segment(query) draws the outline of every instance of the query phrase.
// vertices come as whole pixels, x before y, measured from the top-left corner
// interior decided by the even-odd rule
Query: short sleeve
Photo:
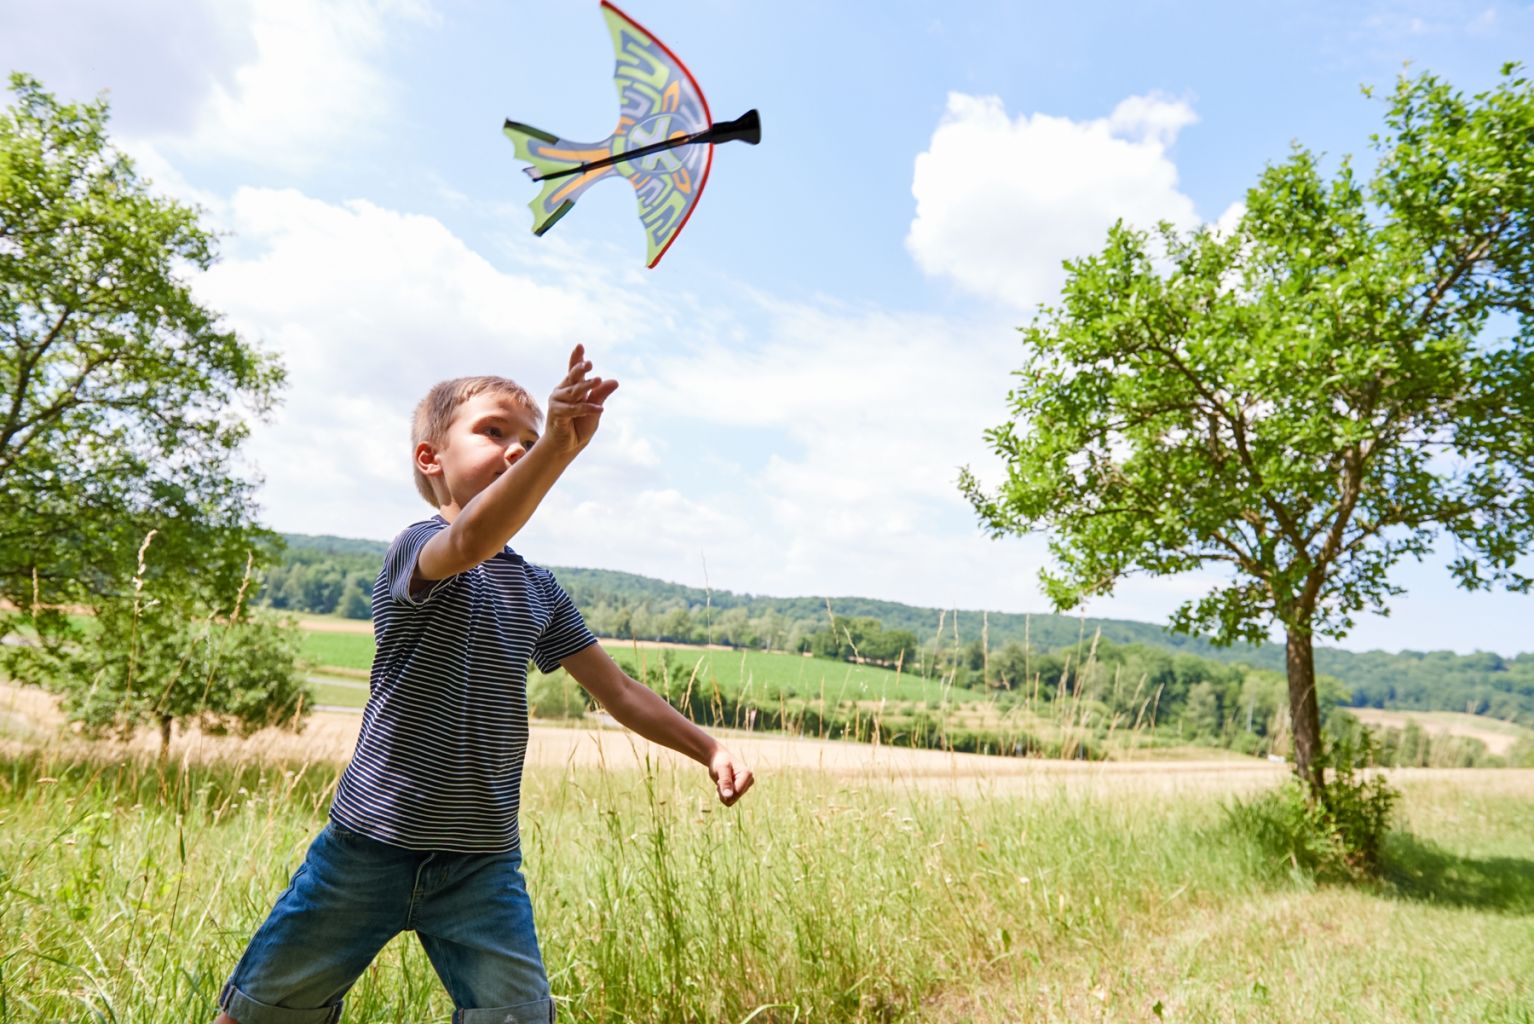
[[[550,673],[559,668],[561,661],[598,641],[587,627],[575,604],[550,573],[545,573],[545,595],[552,611],[547,625],[534,647],[533,660],[541,672]]]
[[[422,605],[451,582],[454,577],[435,581],[421,593],[411,594],[410,585],[420,552],[428,541],[447,526],[444,520],[434,519],[410,525],[394,539],[385,558],[382,574],[389,596],[395,603],[409,605]]]

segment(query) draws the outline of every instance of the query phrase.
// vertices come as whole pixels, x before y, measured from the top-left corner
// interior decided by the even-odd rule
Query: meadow
[[[662,676],[665,689],[681,694],[688,686],[715,688],[738,698],[774,701],[783,698],[872,701],[885,700],[904,701],[981,700],[985,694],[945,685],[939,678],[876,666],[836,662],[784,653],[749,650],[722,650],[680,645],[641,645],[603,638],[603,647],[616,659],[635,669],[637,678]],[[371,633],[304,630],[301,657],[316,667],[367,671],[371,664],[374,648]]]
[[[524,791],[526,867],[553,986],[565,1021],[1217,1021],[1534,1022],[1534,864],[1534,772],[1398,772],[1405,798],[1382,882],[1325,886],[1291,870],[1230,823],[1238,773],[1178,789],[1162,771],[1104,774],[1099,766],[1011,785],[976,773],[956,778],[783,768],[767,772],[745,802],[727,811],[713,803],[696,767],[642,754],[637,758],[532,763]],[[228,740],[228,756],[157,763],[111,747],[9,742],[0,769],[0,1022],[204,1020],[224,977],[324,818],[339,762],[265,760],[270,744]],[[452,1011],[417,943],[402,935],[355,986],[345,1019],[356,1022],[444,1021]]]
[[[1062,690],[1059,702],[1034,695],[954,686],[951,677],[844,662],[785,653],[601,640],[604,647],[621,665],[694,719],[707,726],[782,731],[791,734],[973,752],[1103,757],[1128,749],[1177,744],[1145,727],[1154,719],[1153,695],[1141,693],[1137,712],[1114,714],[1099,701],[1079,700]],[[331,621],[311,619],[303,635],[302,655],[310,668],[315,699],[325,707],[362,707],[368,691],[355,682],[364,679],[374,651],[371,634],[360,630],[337,631]],[[529,688],[533,716],[556,721],[580,717],[585,704],[572,680],[562,670],[545,677],[531,672]],[[1133,684],[1114,677],[1127,696]]]

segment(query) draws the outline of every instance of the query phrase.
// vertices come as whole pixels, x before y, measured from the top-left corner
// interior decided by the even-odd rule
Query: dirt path
[[[956,784],[966,787],[1014,789],[1135,779],[1160,792],[1191,788],[1244,789],[1281,779],[1284,767],[1248,758],[1162,762],[1087,762],[1008,758],[726,731],[725,741],[763,777],[786,770],[810,770],[844,777],[900,782],[925,788]],[[351,756],[362,719],[357,713],[316,711],[299,734],[269,729],[248,738],[205,735],[194,729],[174,736],[171,756],[190,760],[260,757],[342,761]],[[595,721],[587,728],[533,723],[527,757],[529,766],[632,770],[650,761],[685,764],[687,759],[625,731]],[[0,685],[0,734],[10,742],[70,742],[54,698],[37,689]],[[156,749],[157,737],[146,733],[127,746],[146,753]]]
[[[300,616],[297,621],[300,629],[317,632],[372,635],[373,631],[371,620],[357,620]]]
[[[1039,793],[1101,789],[1142,791],[1151,794],[1193,791],[1233,793],[1274,785],[1289,773],[1285,765],[1235,756],[1197,760],[1084,762],[998,757],[727,731],[721,735],[766,784],[776,772],[815,771],[861,782],[978,793]],[[174,737],[172,755],[177,760],[269,758],[342,761],[351,756],[362,719],[357,713],[314,712],[300,734],[270,729],[248,738],[204,735],[195,730]],[[573,768],[632,771],[650,762],[687,765],[686,759],[623,730],[595,724],[587,728],[533,723],[527,757],[529,766],[553,770]],[[53,698],[39,690],[0,684],[0,742],[8,747],[71,742]],[[1401,779],[1450,778],[1488,774],[1485,769],[1409,769],[1391,773]],[[1497,778],[1534,798],[1534,770],[1494,770]],[[156,749],[157,738],[146,732],[127,746],[146,753]]]

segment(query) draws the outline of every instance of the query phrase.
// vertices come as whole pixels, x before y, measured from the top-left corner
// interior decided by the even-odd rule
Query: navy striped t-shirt
[[[562,660],[596,642],[574,605],[549,571],[528,563],[508,548],[477,566],[411,595],[410,583],[422,546],[448,524],[440,516],[410,525],[392,543],[374,588],[372,607],[376,647],[366,708],[355,754],[341,778],[329,815],[337,823],[383,842],[414,850],[504,852],[519,848],[518,812],[523,763],[528,739],[527,668],[530,659],[544,672],[554,671]]]

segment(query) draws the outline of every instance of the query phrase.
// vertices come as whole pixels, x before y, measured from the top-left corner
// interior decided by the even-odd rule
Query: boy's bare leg
[[[221,1012],[220,1014],[212,1024],[238,1024],[238,1022],[227,1014]]]

